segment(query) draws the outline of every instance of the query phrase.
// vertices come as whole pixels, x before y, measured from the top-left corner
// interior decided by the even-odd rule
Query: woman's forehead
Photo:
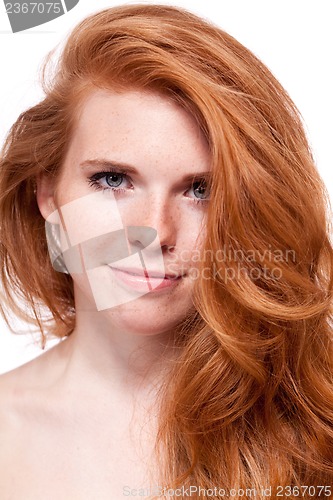
[[[80,111],[77,116],[69,152],[70,157],[75,156],[76,160],[80,163],[97,158],[107,161],[111,159],[120,163],[132,164],[141,167],[148,165],[158,168],[163,163],[175,167],[183,171],[187,166],[198,171],[209,171],[209,156],[207,143],[195,119],[183,108],[169,98],[153,92],[135,91],[122,92],[104,91],[96,91],[90,93],[80,107]]]

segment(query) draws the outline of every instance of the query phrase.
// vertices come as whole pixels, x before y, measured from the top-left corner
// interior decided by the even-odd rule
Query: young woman
[[[120,499],[124,496],[237,497],[332,497],[333,457],[332,317],[333,251],[329,236],[328,194],[315,166],[296,107],[276,79],[253,54],[225,32],[190,13],[171,6],[131,5],[104,10],[82,21],[71,34],[41,102],[21,115],[8,134],[0,162],[0,186],[2,310],[7,320],[12,312],[39,325],[44,346],[48,335],[55,334],[62,341],[39,357],[0,377],[0,482],[2,498],[77,498]]]

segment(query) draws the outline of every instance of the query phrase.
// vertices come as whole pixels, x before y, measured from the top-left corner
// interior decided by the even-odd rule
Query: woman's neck
[[[92,394],[105,400],[114,395],[129,400],[148,399],[153,401],[156,396],[156,391],[160,388],[173,361],[177,356],[177,350],[172,343],[172,334],[168,332],[145,336],[122,330],[112,322],[110,315],[99,312],[78,310],[77,313],[75,330],[62,343],[61,349],[63,362],[63,367],[59,382],[71,390],[82,391],[88,396]]]

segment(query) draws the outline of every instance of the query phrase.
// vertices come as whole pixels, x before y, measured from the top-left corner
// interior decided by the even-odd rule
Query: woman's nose
[[[148,246],[147,244],[154,236],[154,241],[150,248],[164,248],[176,246],[177,231],[176,208],[165,195],[165,197],[154,195],[132,206],[132,213],[128,220],[127,226],[133,227],[128,233],[128,239],[130,244],[136,248],[144,248]]]

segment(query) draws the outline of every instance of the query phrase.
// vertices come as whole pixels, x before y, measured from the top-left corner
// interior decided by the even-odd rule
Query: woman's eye
[[[109,171],[107,172],[98,172],[90,177],[89,178],[89,185],[94,187],[97,189],[110,189],[118,191],[122,191],[126,189],[120,186],[124,185],[124,180],[129,182],[125,173]]]
[[[195,196],[198,200],[206,201],[207,200],[209,196],[209,192],[208,187],[205,181],[202,180],[193,182],[191,189],[193,189]]]
[[[109,173],[105,175],[105,180],[107,184],[111,187],[119,187],[121,184],[123,180],[123,174],[119,173]]]
[[[128,175],[126,173],[114,171],[102,171],[94,174],[88,178],[89,185],[93,187],[98,190],[112,190],[118,192],[124,192],[131,187]],[[209,190],[206,181],[202,179],[192,182],[191,188],[186,192],[193,190],[194,197],[191,196],[191,201],[197,203],[204,202],[208,201],[209,195]]]

